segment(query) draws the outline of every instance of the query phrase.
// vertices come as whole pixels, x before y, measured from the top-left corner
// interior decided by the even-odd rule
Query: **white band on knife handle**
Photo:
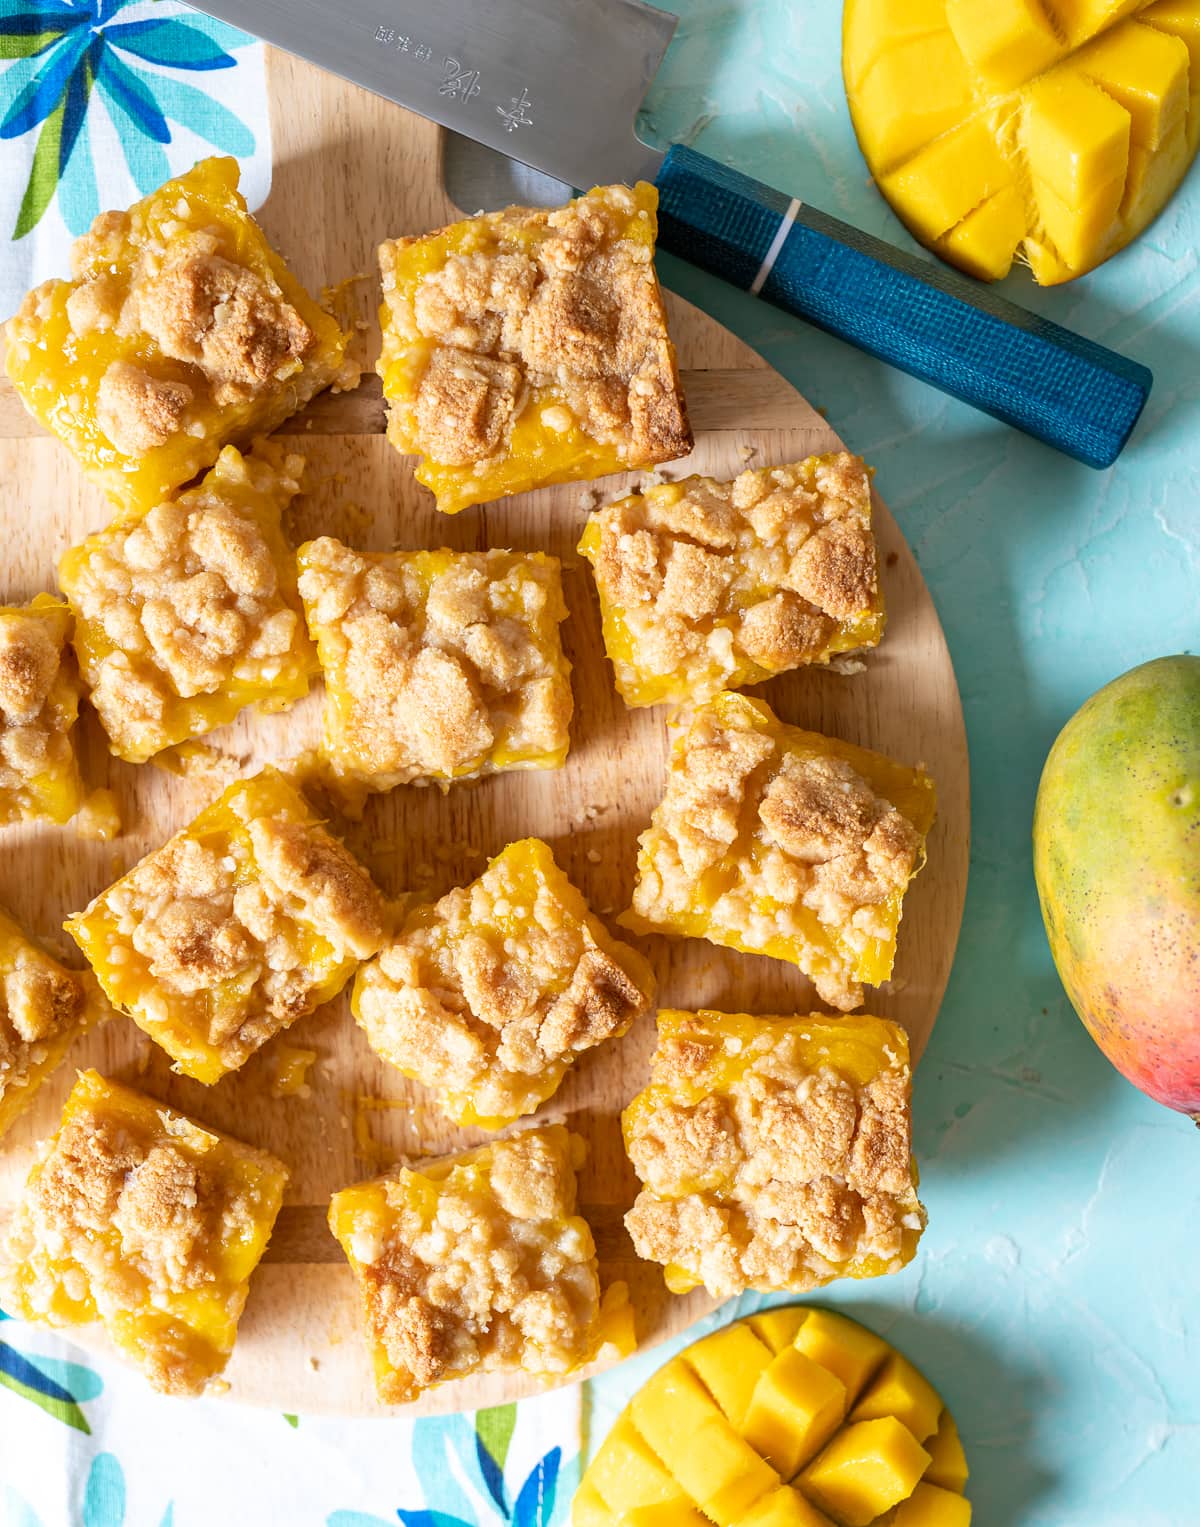
[[[771,272],[795,221],[802,204],[800,199],[792,198],[756,275],[748,290],[751,295],[758,295]]]

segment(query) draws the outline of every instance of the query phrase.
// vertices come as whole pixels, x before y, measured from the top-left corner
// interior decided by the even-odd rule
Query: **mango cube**
[[[969,1472],[967,1462],[955,1421],[948,1410],[943,1410],[938,1428],[932,1439],[924,1441],[932,1459],[923,1476],[924,1482],[960,1494],[964,1491]]]
[[[1001,89],[1011,89],[1045,68],[1062,53],[1063,47],[1043,7],[1035,0],[947,0],[946,10],[947,20],[965,57],[989,83]]]
[[[813,1309],[794,1338],[797,1349],[833,1373],[843,1383],[850,1405],[854,1402],[869,1380],[882,1366],[889,1351],[887,1343],[853,1320],[823,1309]]]
[[[1158,0],[1139,13],[1138,21],[1181,39],[1189,50],[1191,87],[1193,92],[1200,88],[1200,0]]]
[[[1082,207],[1098,187],[1124,178],[1128,166],[1131,122],[1129,114],[1099,87],[1080,75],[1061,70],[1031,91],[1022,126],[1022,145],[1031,173],[1071,207]]]
[[[588,1471],[589,1480],[607,1507],[619,1512],[640,1505],[654,1505],[677,1500],[686,1500],[685,1493],[672,1474],[663,1466],[637,1429],[629,1412],[621,1415],[597,1453]]]
[[[572,1527],[609,1527],[616,1519],[591,1482],[586,1480],[578,1488],[572,1502],[571,1513]]]
[[[1015,180],[1015,173],[983,120],[974,119],[948,132],[916,153],[880,184],[899,216],[923,238],[937,238],[959,223],[971,211]]]
[[[681,1496],[678,1500],[634,1507],[621,1513],[619,1519],[620,1527],[711,1527],[709,1519]]]
[[[809,1313],[802,1306],[784,1305],[762,1311],[748,1318],[746,1323],[773,1353],[778,1353],[785,1347],[791,1345]]]
[[[686,1360],[697,1373],[733,1425],[742,1430],[758,1382],[771,1366],[773,1349],[764,1344],[747,1323],[739,1321],[703,1339],[686,1352]]]
[[[892,1352],[874,1380],[858,1402],[851,1414],[851,1421],[869,1420],[892,1415],[902,1422],[919,1442],[923,1442],[936,1431],[943,1406],[940,1396],[924,1376],[898,1352]]]
[[[980,279],[999,280],[1009,273],[1016,250],[1026,233],[1027,217],[1023,196],[1015,186],[1008,186],[980,205],[938,241],[935,247],[947,260]]]
[[[1174,125],[1185,117],[1188,103],[1190,61],[1187,48],[1180,39],[1130,20],[1094,40],[1078,55],[1077,64],[1085,75],[1103,87],[1128,111],[1132,122],[1132,140],[1145,148],[1156,148]]]
[[[1054,0],[1054,13],[1072,44],[1076,46],[1139,9],[1143,0]]]
[[[847,1527],[867,1527],[879,1516],[911,1495],[931,1457],[901,1422],[890,1417],[856,1423],[846,1427],[802,1473],[798,1483],[812,1501]]]
[[[970,1527],[972,1512],[971,1504],[960,1495],[927,1483],[917,1483],[911,1495],[896,1508],[891,1527]]]
[[[779,1489],[763,1496],[738,1523],[735,1527],[832,1527],[827,1517],[808,1502],[800,1492],[785,1484]]]
[[[785,1479],[790,1479],[831,1437],[845,1417],[847,1403],[845,1386],[833,1374],[793,1346],[782,1351],[758,1380],[743,1427],[745,1437]]]
[[[861,94],[872,101],[872,111],[855,118],[855,126],[865,155],[877,177],[891,169],[967,115],[971,108],[971,90],[968,74],[956,42],[948,30],[897,43],[894,48],[881,54],[861,82]],[[913,92],[913,80],[921,81],[919,95]]]

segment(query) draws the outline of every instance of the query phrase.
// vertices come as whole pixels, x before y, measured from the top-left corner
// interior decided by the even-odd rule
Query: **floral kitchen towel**
[[[484,1411],[417,1420],[337,1420],[252,1410],[219,1400],[172,1401],[154,1394],[139,1376],[111,1359],[98,1359],[52,1334],[9,1319],[0,1324],[0,1527],[398,1527],[565,1527],[579,1475],[582,1425],[580,1386]]]
[[[0,321],[12,313],[29,287],[67,270],[68,247],[102,209],[122,207],[213,152],[235,155],[242,165],[242,189],[252,209],[263,202],[270,188],[271,152],[263,46],[237,30],[172,0],[0,0]]]

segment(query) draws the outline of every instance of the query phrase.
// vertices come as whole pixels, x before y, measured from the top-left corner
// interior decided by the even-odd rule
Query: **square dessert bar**
[[[567,756],[573,701],[558,628],[566,616],[558,559],[540,553],[427,551],[363,554],[325,536],[299,548],[300,592],[325,675],[324,754],[334,787],[349,800],[402,783],[457,780],[511,768],[557,768]]]
[[[560,1377],[600,1357],[628,1355],[634,1348],[633,1320],[625,1284],[612,1284],[601,1297],[593,1238],[586,1221],[576,1214],[576,1168],[581,1164],[584,1143],[559,1124],[518,1134],[417,1169],[404,1169],[342,1190],[332,1197],[328,1218],[359,1283],[378,1393],[385,1403],[404,1404],[436,1384],[475,1373],[501,1370]]]
[[[279,1209],[288,1171],[276,1158],[211,1130],[141,1094],[88,1071],[81,1074],[67,1102],[60,1129],[32,1169],[9,1232],[4,1283],[8,1310],[24,1319],[60,1328],[101,1321],[114,1344],[140,1368],[155,1390],[174,1395],[197,1395],[223,1371],[233,1347],[250,1277],[263,1254]]]
[[[636,932],[661,932],[694,937],[795,963],[813,982],[822,1001],[848,1011],[862,1002],[861,982],[877,985],[890,977],[904,892],[924,861],[924,841],[935,817],[935,791],[929,776],[859,747],[780,723],[764,702],[725,692],[695,711],[690,726],[674,744],[664,797],[641,838],[632,908],[618,920]]]
[[[432,1089],[442,1111],[459,1125],[495,1128],[535,1109],[555,1092],[569,1066],[586,1050],[622,1034],[653,1001],[655,985],[649,965],[633,948],[612,938],[554,860],[550,846],[535,838],[510,844],[476,881],[410,913],[399,935],[357,974],[351,1008],[374,1051],[404,1074]]]
[[[296,281],[247,211],[238,189],[238,165],[232,158],[209,158],[122,212],[103,212],[71,251],[73,279],[48,281],[29,293],[7,327],[7,370],[28,410],[72,451],[85,471],[128,507],[150,507],[214,462],[223,446],[271,430],[337,378],[353,384],[343,361],[348,338]]]
[[[541,486],[656,465],[689,453],[692,439],[654,265],[657,193],[651,185],[600,187],[554,211],[516,207],[466,220],[432,233],[385,242],[379,252],[383,283],[381,375],[389,410],[388,435],[397,450],[422,456],[416,477],[435,492],[439,509],[449,512]]]
[[[925,1224],[911,1153],[911,1077],[907,1036],[898,1025],[866,1015],[761,1018],[712,1012],[661,1011],[649,1086],[625,1110],[622,1121],[627,1152],[643,1186],[625,1221],[639,1256],[663,1264],[668,1288],[679,1294],[701,1283],[717,1298],[747,1290],[803,1292],[844,1276],[864,1278],[897,1270],[911,1260]]]
[[[68,605],[42,593],[25,606],[0,606],[0,826],[17,821],[43,819],[64,823],[74,816],[83,802],[84,792],[72,736],[82,689],[68,644],[72,619]]]
[[[296,589],[296,560],[281,531],[281,516],[299,489],[305,460],[264,442],[246,458],[229,445],[200,484],[134,517],[125,516],[64,554],[59,581],[75,614],[74,646],[95,707],[116,756],[139,763],[168,747],[228,723],[249,703],[269,711],[285,709],[306,693],[317,663]]]
[[[884,613],[871,520],[870,478],[864,462],[843,452],[767,469],[743,471],[732,483],[697,477],[653,485],[591,514],[578,549],[591,561],[600,598],[605,644],[620,694],[629,706],[705,701],[723,689],[741,688],[803,664],[827,663],[833,655],[878,644],[884,628]]]
[[[208,1084],[237,1069],[271,1037],[338,994],[358,964],[380,948],[385,932],[383,901],[365,870],[320,823],[296,788],[279,772],[271,769],[233,784],[186,828],[142,861],[65,925],[93,967],[107,996],[173,1058],[177,1071]]]
[[[14,919],[0,909],[0,1138],[31,1102],[38,1088],[62,1061],[71,1042],[107,1012],[91,977],[63,966],[29,937]]]

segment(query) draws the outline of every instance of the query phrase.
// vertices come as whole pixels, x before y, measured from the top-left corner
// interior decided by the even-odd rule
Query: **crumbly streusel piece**
[[[505,769],[560,767],[568,753],[572,695],[558,628],[566,613],[558,559],[539,553],[428,551],[364,554],[326,536],[299,548],[299,587],[325,675],[324,755],[335,786],[349,800],[402,783],[457,780]]]
[[[373,955],[384,941],[385,919],[382,897],[363,867],[321,824],[292,783],[270,768],[250,779],[237,781],[187,827],[147,857],[65,925],[93,967],[109,999],[166,1050],[180,1072],[210,1084],[241,1065],[272,1036],[338,994],[359,963]]]
[[[512,1370],[558,1378],[604,1355],[628,1355],[635,1341],[625,1285],[613,1284],[601,1298],[593,1238],[586,1221],[575,1214],[576,1168],[582,1161],[583,1142],[559,1124],[521,1133],[417,1169],[405,1169],[343,1190],[331,1198],[329,1223],[359,1281],[379,1397],[387,1403],[406,1403],[431,1386],[477,1372]]]
[[[897,1270],[912,1258],[926,1218],[917,1197],[911,1153],[910,1074],[907,1035],[895,1024],[869,1016],[765,1018],[709,1012],[662,1011],[649,1087],[622,1114],[626,1149],[644,1187],[625,1219],[639,1256],[664,1264],[670,1290],[680,1293],[702,1282],[716,1298],[747,1290],[803,1292],[842,1276],[867,1277]]]
[[[417,479],[433,489],[444,512],[557,482],[581,480],[672,460],[689,452],[692,440],[653,262],[658,194],[650,184],[598,188],[555,211],[516,207],[470,219],[422,236],[397,239],[381,245],[383,347],[378,365],[389,407],[388,436],[399,451],[422,455]]]
[[[611,938],[539,839],[526,839],[508,846],[476,881],[410,913],[399,935],[358,972],[351,1009],[375,1051],[404,1074],[432,1089],[442,1110],[459,1125],[496,1128],[534,1110],[556,1090],[569,1066],[586,1050],[623,1034],[652,1001],[656,984],[648,964],[629,946]]]
[[[25,1319],[61,1328],[101,1320],[114,1344],[139,1367],[156,1390],[175,1395],[197,1395],[224,1369],[232,1350],[251,1275],[265,1249],[281,1200],[288,1172],[276,1158],[218,1134],[144,1096],[89,1071],[81,1074],[68,1100],[59,1130],[31,1171],[8,1236],[5,1283],[9,1310]]]
[[[209,158],[122,212],[104,212],[72,249],[72,281],[49,281],[30,292],[7,328],[6,368],[29,411],[72,450],[85,471],[130,508],[150,508],[215,461],[223,445],[268,432],[335,380],[352,386],[357,374],[344,363],[348,336],[307,294],[268,244],[238,191],[238,165],[232,158]]]
[[[304,696],[317,665],[297,593],[295,558],[281,530],[281,516],[299,489],[305,461],[264,441],[248,457],[227,446],[202,482],[132,519],[126,516],[67,552],[60,565],[60,582],[75,614],[74,646],[95,707],[116,755],[138,763],[173,745],[230,722],[247,704],[280,711]]]
[[[40,1086],[61,1062],[72,1041],[104,1014],[105,1007],[90,977],[61,965],[28,936],[16,921],[0,909],[0,1138],[30,1103]]]
[[[37,595],[28,606],[0,606],[0,826],[16,821],[46,819],[63,824],[76,814],[83,801],[84,791],[72,737],[82,689],[68,642],[72,619],[67,605],[47,595]]]
[[[767,469],[744,471],[732,483],[697,477],[653,485],[591,514],[578,549],[592,562],[601,603],[605,643],[620,694],[630,706],[706,701],[722,689],[741,688],[803,664],[826,663],[836,654],[878,644],[885,620],[872,530],[869,472],[862,461],[843,452]]]
[[[877,985],[890,977],[904,892],[924,861],[924,839],[934,819],[934,785],[927,775],[856,746],[780,723],[764,702],[724,692],[697,710],[674,746],[663,800],[639,841],[638,874],[631,909],[618,920],[635,931],[681,934],[793,962],[812,980],[821,999],[846,1011],[862,1002],[861,981]]]

